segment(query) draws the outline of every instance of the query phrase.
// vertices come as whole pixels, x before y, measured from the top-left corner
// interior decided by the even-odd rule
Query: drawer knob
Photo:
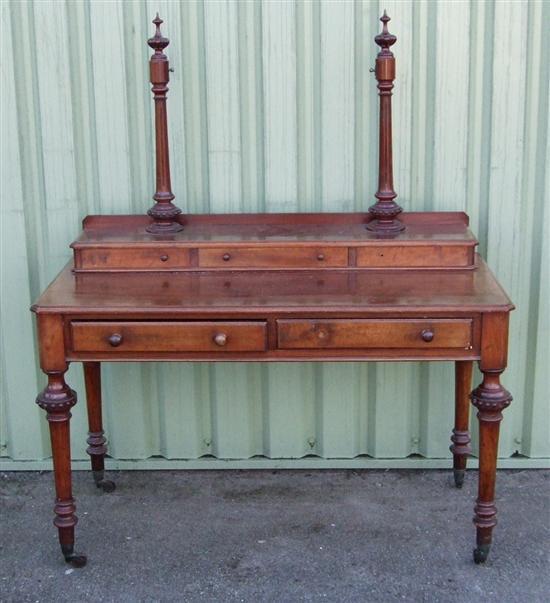
[[[115,333],[110,336],[109,336],[108,340],[109,344],[113,347],[117,347],[122,343],[123,339],[122,335],[118,333]]]
[[[317,258],[318,261],[324,261],[325,257],[326,256],[322,253],[318,253]]]
[[[227,335],[224,333],[217,333],[213,338],[214,343],[217,345],[221,347],[226,345],[227,341]]]
[[[432,330],[430,329],[425,329],[421,332],[421,336],[424,342],[430,342],[434,339],[434,334]]]
[[[160,259],[162,262],[166,262],[169,258],[169,256],[167,255],[162,255],[161,254]]]
[[[229,261],[231,257],[229,253],[225,253],[222,257],[223,260],[225,261]]]

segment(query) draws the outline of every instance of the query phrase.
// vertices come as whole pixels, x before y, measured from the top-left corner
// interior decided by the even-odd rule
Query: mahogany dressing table
[[[455,418],[451,447],[456,487],[461,487],[470,450],[469,401],[479,410],[479,489],[473,517],[478,539],[473,558],[477,564],[487,559],[496,522],[495,483],[499,426],[503,411],[513,399],[499,382],[506,365],[509,314],[513,306],[475,249],[477,241],[468,228],[468,218],[463,212],[401,213],[392,184],[391,99],[396,63],[390,48],[397,40],[387,29],[388,16],[384,12],[382,32],[374,39],[380,47],[375,70],[380,99],[379,183],[375,204],[364,214],[332,214],[184,215],[172,202],[168,148],[166,99],[169,70],[158,14],[155,35],[147,42],[154,51],[149,64],[155,103],[156,155],[156,202],[146,216],[87,216],[80,237],[72,245],[75,256],[32,307],[37,316],[41,367],[49,381],[36,401],[46,411],[51,437],[56,496],[54,514],[63,556],[73,566],[84,566],[87,557],[74,553],[75,503],[72,492],[69,423],[77,395],[63,379],[70,362],[83,362],[89,426],[88,446],[95,483],[106,492],[114,490],[114,484],[104,478],[104,457],[107,451],[102,422],[100,367],[102,361],[436,361],[455,361]],[[483,382],[470,393],[473,362],[478,361]]]

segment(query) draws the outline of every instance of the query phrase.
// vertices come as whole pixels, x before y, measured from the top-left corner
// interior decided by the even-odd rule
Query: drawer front
[[[294,248],[282,247],[255,247],[240,248],[203,248],[198,251],[200,267],[209,268],[300,268],[346,267],[348,263],[348,248],[298,247]]]
[[[190,254],[187,248],[164,248],[156,247],[135,247],[131,249],[90,248],[77,250],[77,269],[88,270],[171,270],[189,267],[190,263]]]
[[[430,245],[416,246],[409,245],[405,246],[384,246],[358,247],[357,252],[357,266],[369,268],[415,267],[419,268],[440,267],[466,267],[471,265],[473,261],[473,248],[460,246],[435,246]]]
[[[278,347],[282,349],[321,349],[326,348],[339,349],[380,348],[408,348],[413,349],[440,348],[468,349],[472,344],[472,321],[468,319],[450,319],[424,320],[408,319],[388,320],[368,319],[302,320],[278,320]]]
[[[260,322],[86,322],[71,322],[72,344],[74,352],[231,352],[264,351],[266,347],[266,322]]]

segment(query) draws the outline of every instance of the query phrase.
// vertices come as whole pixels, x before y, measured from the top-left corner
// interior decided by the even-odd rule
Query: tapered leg
[[[91,464],[94,480],[98,488],[102,488],[106,492],[111,492],[115,489],[115,485],[112,481],[104,479],[104,457],[107,451],[106,440],[103,429],[102,422],[101,374],[101,366],[99,362],[83,362],[85,382],[87,406],[88,420],[89,429],[87,441],[88,445],[87,452],[91,458]]]
[[[468,456],[471,452],[469,425],[469,410],[470,402],[469,397],[471,389],[472,374],[473,368],[473,361],[455,361],[455,420],[454,427],[451,438],[452,443],[450,449],[453,455],[453,465],[454,481],[457,488],[461,488],[463,484]]]
[[[86,557],[74,553],[74,528],[77,522],[75,502],[72,495],[71,475],[70,428],[71,409],[77,401],[76,393],[67,386],[64,379],[64,371],[48,372],[48,385],[36,400],[37,404],[46,411],[50,431],[55,482],[56,498],[54,509],[55,516],[54,524],[58,529],[60,545],[66,561],[76,567],[80,567],[86,564]]]
[[[510,404],[513,396],[500,385],[500,374],[503,370],[483,370],[483,383],[472,392],[471,399],[473,404],[478,410],[477,416],[479,420],[479,477],[478,496],[474,510],[475,515],[473,520],[477,530],[476,538],[477,546],[474,550],[474,562],[483,563],[487,558],[492,540],[492,531],[497,522],[496,518],[497,510],[495,504],[495,487],[498,443],[500,423],[502,419],[502,410]]]

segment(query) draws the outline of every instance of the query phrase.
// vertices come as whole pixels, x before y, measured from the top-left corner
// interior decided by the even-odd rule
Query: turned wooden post
[[[384,28],[381,33],[375,37],[375,43],[381,47],[376,59],[375,73],[378,84],[380,102],[379,125],[379,176],[378,191],[374,194],[378,201],[368,209],[373,219],[367,224],[367,229],[382,234],[392,234],[403,230],[405,226],[396,218],[403,209],[394,201],[397,196],[393,188],[392,128],[392,115],[391,100],[393,84],[395,77],[395,58],[390,48],[396,41],[396,36],[389,33],[387,24],[390,20],[385,11],[381,19]]]
[[[86,452],[90,455],[92,471],[95,484],[105,492],[111,492],[115,490],[115,485],[112,481],[104,479],[104,458],[107,451],[107,441],[104,435],[102,416],[101,371],[101,362],[83,362],[85,382],[87,410],[88,416],[88,424],[89,428],[87,442],[88,446]]]
[[[65,560],[78,568],[86,564],[86,556],[74,554],[74,528],[77,523],[76,508],[74,499],[72,495],[71,476],[70,429],[71,408],[75,405],[77,400],[76,393],[68,387],[64,379],[64,372],[48,372],[48,386],[37,396],[36,403],[45,410],[50,432],[53,462],[56,496],[54,508],[54,524],[58,529],[59,541]]]
[[[43,371],[48,377],[48,385],[36,398],[36,403],[45,410],[50,432],[56,496],[54,508],[54,524],[58,529],[59,540],[65,560],[76,567],[80,567],[86,564],[86,556],[74,553],[75,528],[77,521],[75,501],[72,494],[70,435],[70,427],[71,409],[77,402],[76,392],[69,388],[64,378],[68,365],[65,359],[63,320],[60,315],[38,314],[37,321],[39,340],[40,364]]]
[[[497,509],[495,503],[495,494],[496,472],[500,423],[502,419],[502,411],[512,402],[512,395],[500,384],[500,376],[506,366],[508,327],[508,314],[496,314],[483,314],[481,357],[479,365],[483,375],[483,381],[471,394],[471,402],[478,410],[477,416],[479,421],[479,472],[478,495],[474,509],[473,521],[476,527],[476,547],[474,551],[474,561],[481,564],[487,559],[492,541],[493,528],[497,523]]]
[[[450,451],[453,453],[453,471],[455,484],[457,488],[461,488],[463,484],[468,455],[471,453],[469,425],[469,412],[471,384],[472,380],[473,365],[473,361],[455,361],[455,420],[454,427],[452,431]]]
[[[169,60],[162,50],[169,45],[169,40],[161,35],[160,26],[163,22],[157,13],[156,17],[153,21],[156,27],[155,35],[148,40],[148,45],[155,51],[150,60],[150,79],[154,96],[155,106],[156,163],[156,191],[153,197],[156,203],[147,213],[155,220],[145,229],[152,234],[170,234],[180,231],[184,228],[176,219],[182,211],[171,202],[175,197],[171,190],[166,102],[169,78]]]

